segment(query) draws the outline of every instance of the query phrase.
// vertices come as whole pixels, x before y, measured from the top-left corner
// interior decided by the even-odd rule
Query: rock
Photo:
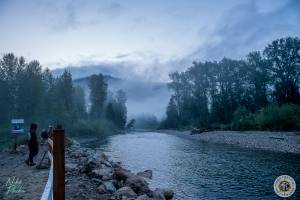
[[[173,198],[174,194],[174,192],[172,190],[168,189],[155,189],[152,194],[152,195],[154,199],[162,200],[166,199],[164,200],[171,200]]]
[[[150,190],[147,182],[141,177],[135,175],[130,177],[126,180],[125,185],[132,188],[138,195],[147,194],[147,195],[150,194]]]
[[[91,181],[99,185],[100,183],[101,185],[102,181],[96,178],[92,178]]]
[[[108,167],[112,168],[112,166],[109,162],[105,160],[101,160],[101,162],[100,160],[101,164],[106,165],[104,166]]]
[[[108,161],[108,157],[103,153],[101,153],[100,158],[100,160],[104,160]]]
[[[119,181],[126,181],[129,177],[134,176],[134,174],[128,170],[121,168],[117,168],[114,170],[113,177],[113,178]]]
[[[66,163],[65,166],[65,171],[68,172],[76,171],[77,169],[77,164],[73,163]]]
[[[137,174],[138,176],[150,179],[152,179],[152,170],[146,170],[142,172],[138,172]]]
[[[113,179],[112,182],[114,185],[116,189],[118,189],[122,187],[124,187],[124,182],[122,181],[118,181],[115,179]]]
[[[113,193],[117,190],[116,189],[112,181],[107,181],[103,182],[103,184],[108,192]]]
[[[83,173],[90,174],[92,171],[97,165],[96,161],[92,159],[88,159],[87,161],[83,161],[82,164],[81,162],[82,166],[80,169],[80,172]]]
[[[168,189],[163,189],[164,197],[165,195],[166,200],[169,200],[173,198],[174,194],[174,192],[172,190]]]
[[[107,177],[111,177],[112,175],[112,169],[110,168],[104,168],[102,169],[98,169],[92,170],[91,175],[91,177],[96,178],[101,178],[105,176]]]
[[[97,192],[100,194],[104,194],[109,192],[107,191],[105,185],[101,184],[97,189]]]
[[[151,198],[145,194],[143,195],[141,195],[136,198],[136,200],[151,200]]]
[[[125,187],[127,186],[123,187],[117,190],[114,194],[114,196],[118,199],[123,199],[123,197],[130,198],[135,197],[138,195],[129,187]]]
[[[166,200],[162,190],[158,189],[155,189],[152,193],[152,195],[151,195],[153,199],[158,200]]]
[[[121,166],[121,162],[111,162],[112,167],[115,168],[120,168]]]

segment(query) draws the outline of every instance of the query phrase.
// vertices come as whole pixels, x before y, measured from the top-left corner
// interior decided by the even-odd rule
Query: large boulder
[[[150,190],[148,184],[145,180],[144,178],[143,178],[135,175],[130,177],[126,180],[125,185],[132,188],[138,195],[147,194],[147,195],[150,194],[151,191]]]
[[[151,196],[153,199],[158,200],[166,200],[165,195],[164,197],[163,191],[159,189],[155,189],[152,193]]]
[[[104,181],[103,184],[108,192],[112,193],[116,192],[116,189],[112,181]]]
[[[134,174],[128,170],[127,170],[123,168],[116,168],[113,173],[113,178],[119,181],[126,181],[129,177],[134,176]]]
[[[138,176],[150,179],[152,179],[152,170],[146,170],[142,172],[138,172],[137,174]]]
[[[171,200],[173,198],[174,194],[174,192],[172,190],[168,189],[156,189],[152,192],[152,196],[154,199],[161,200]]]
[[[137,197],[137,194],[129,187],[125,187],[127,186],[123,187],[119,189],[114,193],[114,197],[118,199],[123,199],[124,197],[126,198],[130,198]]]
[[[162,189],[165,197],[167,199],[165,200],[169,200],[172,199],[174,195],[174,191],[169,189]]]

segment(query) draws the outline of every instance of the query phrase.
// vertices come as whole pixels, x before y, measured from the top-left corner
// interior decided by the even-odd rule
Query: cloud
[[[207,60],[221,59],[222,57],[241,58],[245,56],[249,52],[253,50],[260,50],[273,40],[283,37],[290,36],[300,36],[300,29],[299,25],[300,21],[300,2],[295,0],[291,0],[280,6],[278,8],[272,9],[272,5],[268,5],[269,7],[267,11],[260,7],[259,1],[252,1],[235,6],[231,9],[224,13],[220,20],[216,23],[215,28],[211,35],[204,44],[200,46],[198,50],[189,56],[189,57]]]
[[[112,19],[119,16],[124,10],[124,7],[120,4],[114,1],[106,0],[91,0],[87,1],[83,0],[68,0],[60,1],[46,0],[44,1],[40,1],[36,3],[29,1],[32,5],[33,8],[32,11],[35,16],[42,16],[44,25],[49,27],[53,29],[53,31],[63,31],[71,29],[76,29],[81,28],[87,26],[91,26],[96,25],[108,19]]]

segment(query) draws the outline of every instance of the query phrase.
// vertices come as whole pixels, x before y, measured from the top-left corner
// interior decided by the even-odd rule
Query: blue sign
[[[15,134],[21,134],[25,133],[24,126],[24,119],[12,119],[11,121],[12,129],[12,133]]]

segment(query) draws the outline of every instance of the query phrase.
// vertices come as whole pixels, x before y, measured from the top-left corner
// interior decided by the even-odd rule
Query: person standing
[[[38,148],[39,144],[38,143],[36,131],[37,131],[37,124],[33,123],[30,126],[30,130],[28,135],[28,139],[29,155],[28,159],[24,162],[29,166],[33,166],[36,164],[33,162],[33,158],[38,154]]]

